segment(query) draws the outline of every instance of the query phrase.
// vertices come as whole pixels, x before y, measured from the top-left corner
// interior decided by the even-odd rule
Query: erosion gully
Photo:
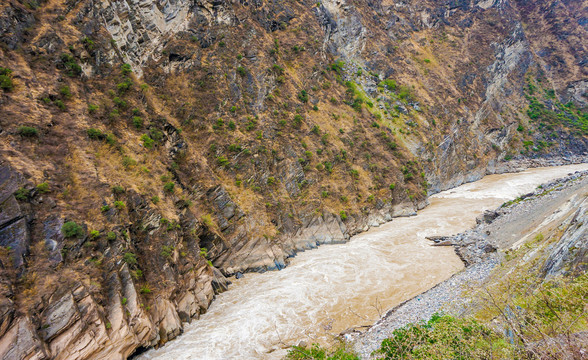
[[[455,234],[473,227],[477,216],[485,210],[496,208],[506,201],[533,190],[539,185],[579,170],[588,170],[588,164],[532,169],[519,173],[492,175],[430,197],[430,205],[411,217],[396,218],[390,222],[353,237],[348,243],[325,246],[298,254],[284,270],[264,273],[249,273],[239,280],[234,280],[229,290],[217,296],[207,313],[198,320],[186,325],[184,334],[159,349],[151,350],[137,357],[142,360],[235,359],[280,359],[287,353],[288,347],[303,341],[307,343],[328,343],[343,330],[372,324],[387,310],[449,278],[465,266],[450,247],[432,247],[426,236]]]

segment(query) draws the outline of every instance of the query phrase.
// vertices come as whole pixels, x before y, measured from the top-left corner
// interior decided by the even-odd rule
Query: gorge
[[[387,254],[368,245],[388,237],[380,231],[423,218],[405,216],[435,211],[434,201],[453,201],[433,195],[491,175],[533,168],[586,162],[588,154],[588,17],[586,0],[226,0],[7,0],[0,2],[0,357],[8,359],[116,359],[163,354],[166,343],[185,333],[177,343],[191,339],[185,329],[213,329],[219,312],[231,313],[231,297],[239,297],[238,289],[259,281],[277,298],[287,296],[279,282],[258,280],[283,276],[333,250],[344,263],[331,265],[343,270],[354,260]],[[415,240],[398,240],[405,254],[420,250],[431,271],[404,275],[409,283],[426,276],[424,286],[381,287],[373,280],[363,282],[376,296],[364,301],[362,291],[332,291],[313,283],[308,298],[336,305],[337,318],[355,319],[346,323],[331,319],[321,307],[297,311],[322,312],[314,321],[334,332],[378,319],[376,315],[448,277],[463,265],[450,248],[429,248],[423,236],[431,224],[419,222]],[[451,235],[471,227],[478,211],[498,204],[467,200],[469,224],[437,235]],[[366,265],[387,264],[382,269],[419,269],[411,263],[377,260]],[[293,345],[305,323],[279,334],[285,344]],[[255,351],[284,353],[272,336]],[[323,268],[307,278],[334,281],[327,269]],[[282,322],[297,309],[282,308]],[[564,273],[572,281],[578,274]]]

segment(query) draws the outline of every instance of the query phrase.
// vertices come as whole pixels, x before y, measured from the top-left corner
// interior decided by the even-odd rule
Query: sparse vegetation
[[[39,131],[35,128],[30,126],[20,126],[17,131],[20,136],[25,137],[36,137],[39,135]]]
[[[69,221],[65,223],[64,223],[61,229],[63,235],[67,238],[80,237],[84,235],[83,227],[79,225],[73,221]]]

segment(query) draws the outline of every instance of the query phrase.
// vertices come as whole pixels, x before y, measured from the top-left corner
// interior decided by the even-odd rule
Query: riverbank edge
[[[354,328],[347,329],[339,335],[345,341],[364,359],[369,359],[371,352],[380,346],[374,346],[374,339],[365,339],[375,331],[382,332],[381,328],[386,327],[384,331],[388,333],[409,323],[422,320],[427,320],[433,314],[441,309],[443,304],[437,298],[444,298],[435,294],[450,295],[458,296],[464,286],[482,282],[490,276],[495,267],[501,263],[496,248],[487,250],[488,255],[476,262],[468,262],[464,257],[463,249],[465,249],[464,240],[470,239],[475,231],[482,229],[485,224],[492,224],[496,218],[485,218],[485,214],[480,214],[476,226],[461,233],[434,240],[446,242],[443,246],[452,246],[466,267],[454,274],[449,278],[387,310],[381,318],[369,327],[363,327],[361,332]],[[549,192],[561,192],[566,189],[566,185],[571,185],[579,179],[588,180],[588,169],[542,184],[539,189]],[[500,212],[499,217],[517,211],[517,206],[504,209],[502,205],[494,210],[486,211],[491,216]],[[517,198],[534,201],[542,196],[542,191],[536,191]],[[419,314],[410,319],[398,319],[397,315],[404,309],[410,310],[412,314]],[[426,311],[417,312],[415,307],[427,307]],[[534,167],[528,167],[520,171],[524,171]],[[573,164],[553,165],[556,166],[572,165]],[[371,342],[370,347],[365,342]],[[510,172],[501,172],[495,174],[508,173]],[[458,239],[461,241],[450,241]]]

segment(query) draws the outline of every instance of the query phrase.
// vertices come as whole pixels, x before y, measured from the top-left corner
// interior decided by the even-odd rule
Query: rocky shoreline
[[[453,246],[459,257],[464,261],[466,268],[449,279],[391,309],[377,322],[363,333],[353,329],[345,331],[342,335],[344,339],[351,342],[355,351],[363,358],[370,358],[373,351],[380,347],[381,341],[388,337],[396,329],[410,323],[428,319],[433,313],[443,311],[463,315],[467,312],[468,297],[461,295],[466,290],[475,287],[485,281],[502,259],[503,253],[496,250],[505,250],[515,245],[510,241],[504,240],[500,233],[504,233],[504,228],[512,229],[508,226],[523,220],[530,222],[535,219],[529,214],[538,213],[537,220],[554,210],[556,205],[564,203],[577,192],[588,187],[588,171],[582,171],[538,187],[535,191],[521,196],[492,211],[487,211],[479,217],[475,228],[453,236],[429,238],[434,242],[433,246]],[[504,167],[496,170],[514,169],[522,164],[520,162],[511,167]],[[546,162],[531,162],[529,163],[542,164],[534,167],[543,166]]]

